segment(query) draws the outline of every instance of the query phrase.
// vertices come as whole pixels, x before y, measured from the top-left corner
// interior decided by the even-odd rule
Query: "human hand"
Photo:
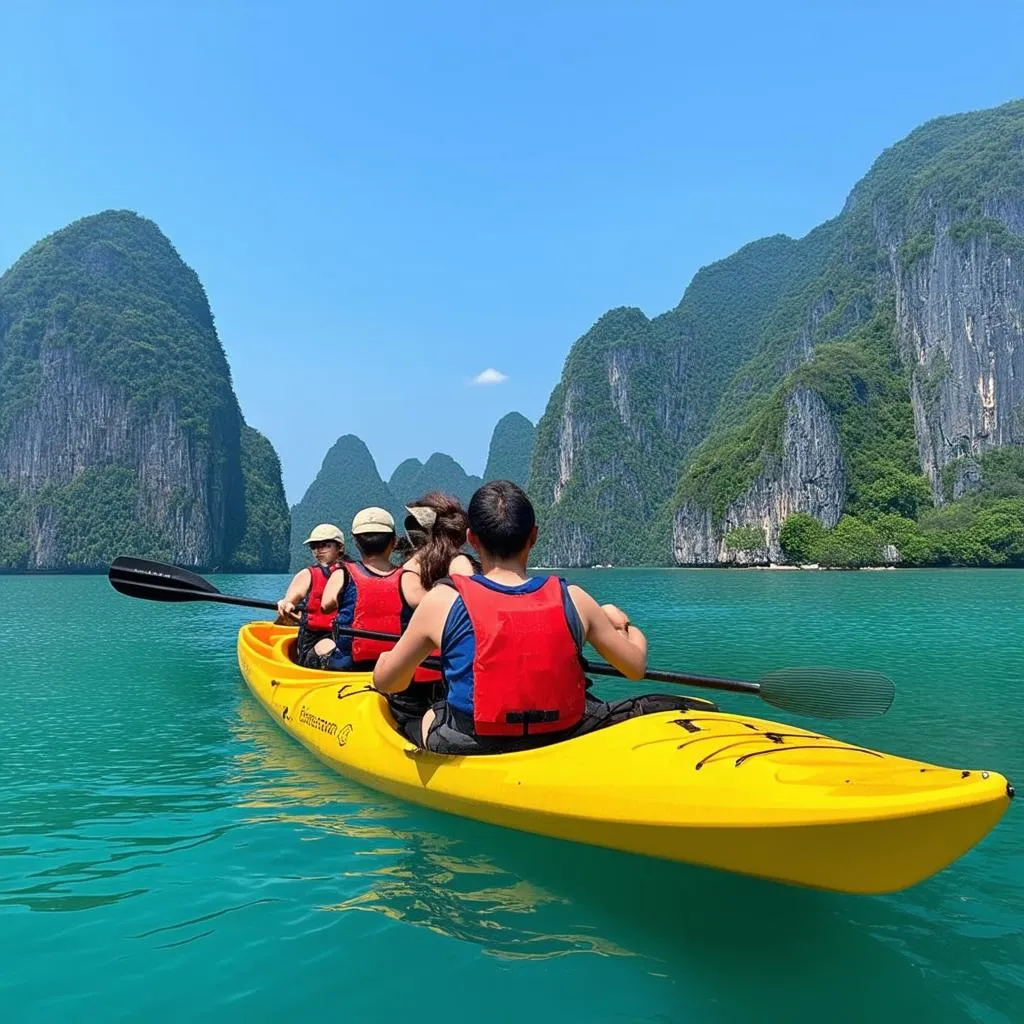
[[[623,611],[613,604],[606,604],[601,606],[601,609],[616,630],[625,632],[630,624],[629,618]]]

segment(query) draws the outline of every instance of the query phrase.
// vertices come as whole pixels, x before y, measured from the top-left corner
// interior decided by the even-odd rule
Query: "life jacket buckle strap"
[[[535,724],[557,722],[561,713],[557,710],[527,710],[519,712],[506,712],[505,717],[506,723],[512,725],[522,725],[524,737],[529,734],[529,726]]]

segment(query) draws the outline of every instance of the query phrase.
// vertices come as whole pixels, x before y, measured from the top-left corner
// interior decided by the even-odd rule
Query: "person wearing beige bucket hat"
[[[397,540],[394,519],[386,509],[374,506],[360,510],[353,519],[351,530],[360,558],[348,561],[327,583],[322,598],[322,607],[329,612],[336,612],[335,627],[332,637],[316,644],[316,651],[325,668],[342,671],[371,670],[381,652],[392,649],[394,642],[376,641],[346,635],[339,630],[345,628],[399,634],[401,627],[400,569],[391,563],[391,556]]]
[[[298,621],[299,627],[295,656],[297,662],[308,667],[320,667],[320,659],[315,650],[318,643],[331,637],[335,616],[322,610],[322,596],[331,576],[339,570],[345,541],[342,531],[334,524],[322,523],[314,527],[303,543],[310,548],[313,558],[311,565],[299,570],[292,579],[283,598],[277,602],[279,615],[283,621]],[[300,613],[298,606],[302,601],[304,606]]]

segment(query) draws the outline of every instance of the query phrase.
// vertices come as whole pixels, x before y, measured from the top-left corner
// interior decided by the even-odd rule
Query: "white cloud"
[[[507,375],[493,368],[488,368],[475,376],[470,383],[474,385],[494,385],[499,384],[508,379]]]

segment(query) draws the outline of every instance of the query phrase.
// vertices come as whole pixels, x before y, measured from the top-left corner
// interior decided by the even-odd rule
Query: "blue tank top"
[[[473,712],[473,667],[476,650],[476,643],[470,618],[461,596],[457,596],[448,614],[442,634],[441,651],[441,669],[448,688],[447,703],[458,711],[472,718]],[[578,651],[582,652],[584,637],[583,626],[578,613],[568,593],[566,580],[560,579],[563,607],[568,625]],[[548,577],[532,577],[521,584],[510,586],[497,583],[481,575],[473,575],[472,579],[493,591],[508,594],[522,594],[536,592],[546,581]]]
[[[351,628],[354,616],[355,604],[357,596],[355,587],[352,582],[352,571],[349,567],[349,563],[345,562],[341,564],[346,572],[346,578],[338,598],[338,609],[334,625]],[[332,670],[350,671],[355,667],[352,657],[352,637],[340,634],[334,629],[335,650],[331,655],[329,665]]]

